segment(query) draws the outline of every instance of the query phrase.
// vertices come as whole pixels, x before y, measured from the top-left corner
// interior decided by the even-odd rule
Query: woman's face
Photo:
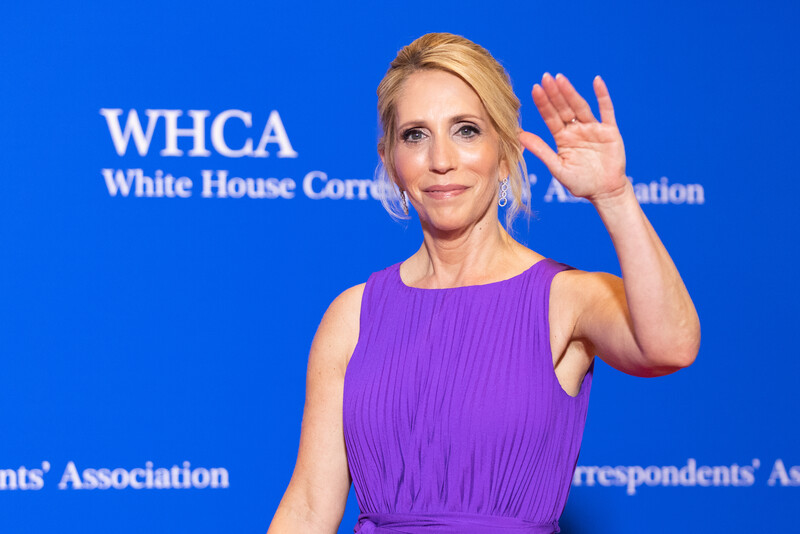
[[[499,181],[508,174],[507,168],[500,160],[499,138],[479,97],[468,85],[455,75],[440,70],[428,70],[414,73],[406,80],[397,104],[396,114],[396,143],[393,149],[394,169],[401,189],[406,191],[410,201],[418,213],[424,227],[446,232],[461,230],[490,217],[497,218],[497,193]]]

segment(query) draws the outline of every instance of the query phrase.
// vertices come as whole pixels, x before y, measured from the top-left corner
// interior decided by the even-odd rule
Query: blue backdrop
[[[377,161],[375,88],[398,49],[429,30],[459,33],[487,47],[507,67],[521,101],[525,129],[546,133],[528,92],[544,71],[565,73],[592,104],[591,77],[602,74],[611,92],[640,201],[683,275],[701,317],[704,339],[694,366],[659,380],[628,377],[598,362],[581,457],[561,526],[565,533],[786,532],[795,530],[800,481],[797,379],[800,370],[792,330],[797,320],[797,170],[798,3],[788,2],[629,2],[469,2],[426,4],[215,2],[18,3],[0,8],[0,246],[0,429],[0,532],[247,532],[264,533],[288,483],[297,455],[308,348],[323,311],[338,293],[414,252],[422,239],[416,224],[392,223],[368,188]],[[518,226],[522,240],[544,255],[583,269],[620,273],[611,242],[592,207],[563,195],[542,164],[529,158],[535,218]],[[351,532],[359,510],[352,491],[340,533]]]

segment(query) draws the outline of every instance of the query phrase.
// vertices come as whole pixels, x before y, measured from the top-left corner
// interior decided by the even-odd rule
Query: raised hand
[[[601,123],[594,117],[589,105],[574,88],[564,75],[558,74],[554,78],[547,72],[543,77],[541,85],[535,84],[532,91],[533,100],[555,140],[557,152],[552,150],[539,136],[525,131],[520,132],[520,142],[545,164],[555,178],[569,190],[572,195],[594,201],[610,198],[623,193],[629,184],[625,174],[625,153],[622,138],[616,124],[613,107],[607,87],[600,76],[595,77],[593,84],[601,117]]]

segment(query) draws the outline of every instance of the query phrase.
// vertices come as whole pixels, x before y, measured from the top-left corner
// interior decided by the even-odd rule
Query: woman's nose
[[[457,157],[453,146],[446,140],[434,140],[430,145],[430,153],[429,158],[431,171],[439,174],[443,174],[455,168]]]

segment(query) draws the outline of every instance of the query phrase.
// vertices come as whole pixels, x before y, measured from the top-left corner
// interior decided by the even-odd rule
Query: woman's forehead
[[[446,120],[462,116],[471,115],[485,120],[487,116],[484,106],[475,91],[459,77],[447,72],[439,70],[425,70],[412,73],[405,82],[398,98],[396,109],[398,124],[409,121],[427,121]]]

